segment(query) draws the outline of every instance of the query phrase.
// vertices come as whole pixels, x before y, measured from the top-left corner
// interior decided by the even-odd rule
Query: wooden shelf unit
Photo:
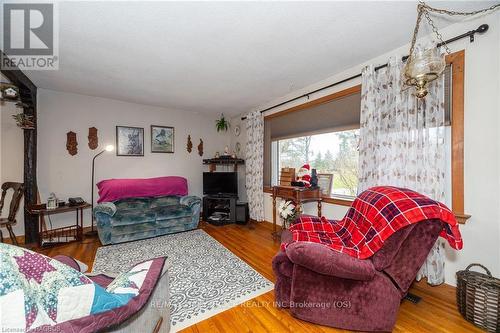
[[[245,163],[243,159],[233,158],[213,158],[211,159],[204,159],[202,164],[210,166],[209,167],[209,171],[211,172],[215,172],[217,167],[217,165],[233,165],[234,172],[238,171],[237,170],[238,165],[241,165]]]

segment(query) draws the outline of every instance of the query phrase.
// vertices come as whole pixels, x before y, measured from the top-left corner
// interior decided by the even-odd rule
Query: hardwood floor
[[[271,291],[241,305],[230,309],[190,327],[186,328],[183,332],[327,332],[347,332],[345,331],[313,324],[293,318],[288,311],[279,309],[273,306],[274,293]],[[414,304],[406,301],[402,303],[394,332],[483,332],[463,319],[456,309],[455,288],[446,285],[431,287],[422,281],[413,285],[411,292],[423,298],[419,304]],[[269,224],[265,223],[258,224],[252,223],[246,226],[232,225],[217,227],[202,222],[200,227],[234,253],[267,278],[274,282],[274,275],[271,268],[271,260],[279,248],[279,242],[273,240],[270,234],[271,229]],[[101,244],[96,237],[86,238],[82,243],[74,243],[47,249],[42,249],[38,251],[50,256],[58,254],[66,254],[84,262],[91,267],[97,249]]]

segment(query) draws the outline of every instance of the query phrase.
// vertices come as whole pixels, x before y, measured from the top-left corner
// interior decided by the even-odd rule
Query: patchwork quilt
[[[416,192],[407,189],[385,186],[371,188],[361,193],[355,200],[343,219],[338,221],[308,216],[301,216],[298,222],[289,227],[293,237],[291,242],[303,241],[323,244],[336,251],[344,253],[356,258],[363,259],[370,257],[382,247],[385,240],[398,230],[409,225],[431,219],[439,219],[444,223],[440,236],[446,239],[452,248],[461,250],[463,243],[455,216],[445,205]],[[281,247],[283,251],[289,243],[282,243]]]
[[[136,265],[127,272],[120,275],[105,289],[78,271],[56,260],[26,249],[6,244],[0,242],[0,326],[2,331],[37,332],[59,331],[64,332],[94,332],[122,322],[139,310],[147,301],[161,275],[165,258],[152,259]]]

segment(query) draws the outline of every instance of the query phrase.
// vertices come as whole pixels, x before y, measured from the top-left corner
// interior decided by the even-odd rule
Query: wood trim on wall
[[[452,102],[451,137],[451,157],[452,209],[460,223],[464,223],[471,216],[464,214],[464,89],[465,51],[462,50],[446,56],[446,63],[452,65]]]

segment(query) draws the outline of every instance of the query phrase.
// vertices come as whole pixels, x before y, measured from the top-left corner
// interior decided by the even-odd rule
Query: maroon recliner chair
[[[383,247],[370,258],[361,260],[342,253],[336,252],[321,244],[305,242],[295,242],[288,245],[285,252],[280,251],[273,259],[273,270],[276,276],[275,293],[277,305],[283,308],[289,308],[292,315],[300,319],[319,324],[344,329],[364,331],[391,331],[395,324],[400,304],[437,239],[443,227],[441,220],[427,220],[400,229],[387,239]],[[282,235],[282,242],[291,241],[291,233],[285,230]]]

